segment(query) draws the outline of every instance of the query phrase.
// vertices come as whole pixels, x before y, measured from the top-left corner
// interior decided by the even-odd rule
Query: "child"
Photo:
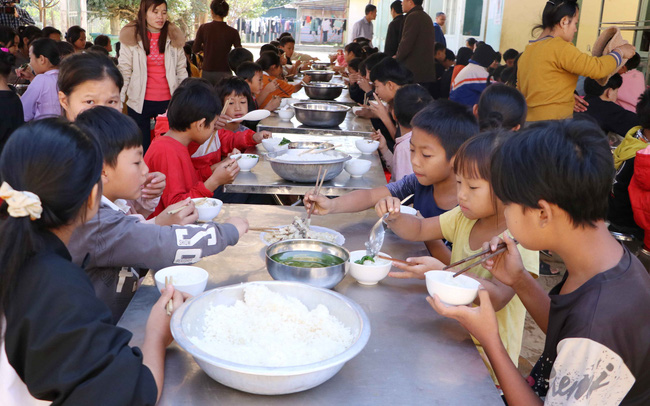
[[[370,81],[374,84],[375,90],[375,102],[370,103],[370,110],[375,116],[381,120],[388,130],[394,142],[396,131],[395,123],[392,119],[388,110],[381,101],[391,102],[399,88],[413,82],[413,76],[410,70],[405,67],[405,65],[393,58],[385,58],[376,64],[370,73]],[[391,142],[390,150],[395,143]]]
[[[173,309],[178,309],[184,301],[183,295],[169,286],[153,307],[146,325],[146,337],[140,349],[128,347],[132,333],[111,324],[110,311],[95,295],[92,285],[80,267],[72,263],[66,246],[75,229],[97,213],[101,188],[102,155],[98,144],[74,126],[61,119],[43,119],[22,127],[12,135],[0,159],[1,198],[5,200],[0,206],[0,235],[13,237],[0,240],[0,306],[2,337],[0,341],[0,368],[3,372],[0,388],[2,398],[15,405],[37,404],[36,398],[56,404],[88,404],[100,399],[111,398],[111,403],[135,405],[155,404],[161,393],[164,379],[165,349],[172,341],[165,305],[173,299]]]
[[[8,77],[13,65],[15,61],[15,57],[9,52],[8,48],[0,47],[0,109],[3,113],[0,119],[0,154],[10,135],[18,128],[24,124],[24,117],[22,105],[20,98],[8,85]]]
[[[286,58],[286,63],[283,67],[283,74],[286,76],[292,76],[296,74],[303,63],[299,60],[294,63],[292,63],[291,57],[293,56],[295,45],[295,39],[290,36],[284,36],[278,40],[279,44],[278,49],[283,51]]]
[[[479,252],[483,242],[505,232],[507,228],[504,217],[504,205],[496,199],[489,181],[491,156],[501,139],[507,139],[511,133],[487,132],[473,137],[462,145],[456,155],[453,165],[457,183],[457,196],[459,207],[435,217],[422,219],[408,215],[401,215],[399,211],[400,201],[393,197],[387,197],[377,202],[376,211],[380,216],[390,213],[386,221],[397,235],[407,240],[420,241],[444,238],[452,243],[451,261],[455,262]],[[512,288],[492,278],[491,274],[482,266],[477,266],[464,274],[478,280],[489,291],[489,297],[497,311],[500,335],[509,356],[513,363],[517,364],[521,348],[526,310]],[[401,278],[408,277],[424,278],[424,272],[433,269],[441,269],[445,264],[431,257],[407,258],[412,266],[393,264],[406,272],[394,272],[388,275]],[[526,267],[534,276],[538,276],[539,252],[519,247]],[[479,345],[479,352],[483,353]]]
[[[312,205],[315,203],[314,214],[323,215],[330,213],[348,213],[362,211],[373,207],[382,199],[391,196],[401,200],[414,193],[414,207],[425,218],[437,216],[453,208],[458,204],[456,194],[456,180],[453,173],[453,161],[457,151],[463,142],[478,133],[478,127],[476,119],[466,107],[449,101],[435,101],[416,115],[411,122],[412,134],[410,142],[411,154],[411,162],[415,173],[407,176],[395,183],[369,190],[360,190],[332,199],[310,192],[306,194],[304,199],[306,211],[312,210]],[[427,247],[432,254],[440,257],[449,256],[449,251],[438,238],[426,243]]]
[[[450,94],[452,78],[454,70],[456,60],[456,56],[451,50],[447,49],[445,55],[445,59],[443,63],[444,72],[443,72],[439,82],[438,86],[440,90],[439,97],[444,99],[448,99]]]
[[[482,344],[494,368],[508,404],[541,405],[544,397],[548,404],[646,405],[650,400],[650,313],[641,310],[650,307],[650,278],[639,260],[610,235],[606,225],[607,197],[613,180],[612,159],[606,136],[592,122],[572,120],[546,122],[532,125],[505,142],[495,155],[492,164],[491,176],[496,196],[506,204],[505,218],[513,237],[523,246],[535,250],[550,250],[561,256],[567,266],[567,275],[549,294],[532,278],[512,239],[504,235],[508,251],[485,264],[495,278],[515,290],[538,325],[546,334],[545,348],[528,381],[523,379],[516,368],[508,359],[499,339],[494,313],[485,290],[479,290],[480,307],[471,309],[465,306],[447,307],[436,298],[426,298],[440,314],[458,319]],[[499,239],[495,238],[488,246],[494,250]]]
[[[62,61],[60,65],[57,85],[59,90],[58,95],[60,104],[63,109],[68,120],[74,121],[79,113],[93,107],[101,105],[113,108],[119,111],[123,110],[120,98],[120,92],[124,82],[118,69],[108,57],[92,52],[71,55]]]
[[[238,67],[244,62],[253,62],[254,60],[253,54],[249,50],[239,47],[241,48],[235,48],[231,50],[228,54],[228,64],[231,71],[236,72]]]
[[[507,130],[516,131],[520,130],[525,123],[527,115],[527,107],[524,96],[515,88],[498,83],[496,83],[487,87],[485,91],[481,94],[478,104],[474,106],[473,110],[478,119],[481,131],[494,130],[502,128]]]
[[[646,90],[641,96],[637,105],[637,115],[641,125],[630,129],[621,143],[614,151],[614,166],[616,170],[615,180],[609,194],[607,219],[610,223],[610,230],[636,235],[640,240],[644,238],[644,233],[634,219],[628,189],[634,173],[636,153],[647,147],[650,141],[650,90]]]
[[[72,44],[75,48],[75,53],[80,53],[84,51],[86,46],[86,30],[77,25],[74,26],[70,27],[66,33],[65,38],[68,43]]]
[[[622,77],[618,73],[611,76],[603,87],[596,80],[586,77],[584,83],[584,87],[586,95],[584,99],[588,104],[586,113],[576,113],[582,115],[586,114],[597,121],[601,128],[606,133],[612,132],[624,137],[632,127],[638,126],[639,122],[639,117],[635,114],[616,104],[618,91],[622,84]]]
[[[406,85],[397,90],[394,97],[394,116],[399,126],[400,132],[402,136],[398,137],[395,141],[394,153],[391,154],[386,145],[385,140],[382,135],[383,143],[380,140],[380,148],[382,148],[382,156],[387,160],[392,155],[391,173],[392,172],[391,182],[397,182],[403,178],[413,173],[413,168],[411,164],[411,157],[410,142],[412,133],[411,122],[417,113],[427,107],[433,100],[429,92],[420,85]]]
[[[212,166],[199,170],[194,167],[188,148],[191,141],[201,145],[214,134],[220,108],[220,104],[211,85],[202,79],[188,78],[179,86],[172,96],[167,113],[170,130],[163,136],[156,138],[145,155],[145,162],[151,170],[161,172],[167,176],[167,184],[160,202],[152,216],[159,215],[166,207],[189,198],[212,197],[215,190],[221,185],[232,182],[239,171],[239,167],[235,161],[228,159]]]
[[[139,279],[147,269],[158,270],[168,266],[195,263],[202,257],[216,254],[224,250],[227,246],[236,244],[241,235],[246,232],[247,224],[244,219],[230,218],[221,225],[210,223],[199,227],[192,225],[199,215],[189,198],[173,205],[148,222],[138,215],[127,201],[141,199],[141,190],[147,179],[148,168],[142,159],[142,141],[137,124],[129,117],[112,109],[100,106],[81,113],[75,124],[98,141],[101,147],[104,161],[102,173],[103,187],[99,214],[75,231],[71,239],[69,248],[74,263],[85,264],[85,271],[92,281],[96,294],[112,311],[114,324],[118,321],[135,293]],[[187,206],[178,213],[171,214],[174,209],[180,209]]]
[[[464,67],[452,82],[450,100],[456,101],[465,105],[472,106],[477,103],[481,94],[485,89],[489,83],[489,76],[487,68],[494,62],[495,56],[495,52],[492,47],[486,44],[480,44],[472,56],[467,66]]]
[[[506,66],[511,68],[514,67],[515,60],[516,60],[520,53],[516,50],[511,48],[511,49],[506,50],[503,55],[503,59],[506,65]]]
[[[249,86],[253,97],[253,103],[256,110],[259,104],[258,104],[257,100],[263,100],[271,93],[278,88],[277,82],[271,81],[264,87],[263,80],[263,69],[259,64],[252,62],[243,62],[238,68],[236,72],[237,77],[244,79]],[[264,108],[270,111],[273,111],[279,107],[281,103],[281,99],[277,97],[273,97]]]
[[[261,53],[260,57],[257,61],[264,71],[263,76],[263,85],[265,86],[276,80],[279,88],[275,90],[264,99],[259,102],[260,107],[263,108],[272,100],[273,96],[277,96],[283,98],[291,97],[292,94],[299,91],[302,87],[302,83],[292,85],[281,79],[282,67],[279,55],[271,51],[266,51]],[[310,77],[306,75],[302,82],[309,83]]]
[[[61,113],[61,107],[59,103],[57,86],[58,74],[58,67],[60,60],[59,52],[54,40],[47,38],[41,38],[34,41],[29,48],[30,64],[35,76],[21,99],[23,105],[24,117],[25,122],[50,116],[59,116]]]
[[[640,96],[646,88],[645,81],[645,77],[643,73],[637,69],[641,61],[640,55],[637,51],[633,57],[629,59],[623,67],[618,72],[622,78],[622,84],[618,91],[616,103],[627,110],[633,113],[636,112],[636,106]]]

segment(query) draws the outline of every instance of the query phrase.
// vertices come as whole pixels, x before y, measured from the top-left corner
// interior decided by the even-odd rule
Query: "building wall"
[[[363,0],[349,0],[348,10],[347,31],[347,36],[348,40],[346,43],[352,42],[352,29],[354,24],[358,21],[365,16],[365,9],[366,5],[370,3],[376,5],[380,2],[377,0],[373,1]],[[375,34],[376,34],[377,30],[377,25],[373,21]],[[376,45],[373,41],[373,45],[377,46]]]
[[[546,4],[546,0],[504,0],[503,22],[501,32],[501,40],[499,48],[502,53],[510,47],[522,52],[528,43],[532,39],[531,32],[532,28],[541,22],[542,11]]]

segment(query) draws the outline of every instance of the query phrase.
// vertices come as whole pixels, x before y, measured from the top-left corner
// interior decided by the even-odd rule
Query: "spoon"
[[[366,255],[373,256],[377,255],[381,249],[382,245],[383,245],[385,232],[383,224],[384,220],[389,216],[389,213],[386,213],[378,220],[372,228],[370,232],[369,241],[365,243],[366,251]]]
[[[232,119],[228,121],[228,123],[244,121],[259,121],[264,119],[270,116],[271,112],[267,110],[263,109],[259,109],[247,113],[247,114],[239,118]]]

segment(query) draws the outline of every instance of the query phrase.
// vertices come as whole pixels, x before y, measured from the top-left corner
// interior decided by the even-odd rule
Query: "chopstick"
[[[320,146],[302,152],[297,155],[300,156],[301,156],[305,154],[318,152],[319,153],[331,150],[342,146],[342,144],[341,144],[323,149],[320,149]]]
[[[318,150],[318,153],[329,151],[342,146],[340,143],[339,145],[337,145],[323,149]],[[313,153],[315,152],[310,152]]]
[[[321,179],[321,174],[322,166],[323,165],[319,166],[319,171],[316,182],[315,189],[315,197],[319,195],[322,187],[322,185],[328,172],[328,169],[325,170]],[[308,212],[307,221],[309,221],[313,212],[315,209],[315,202],[311,203],[313,204],[311,210]],[[320,184],[319,182],[320,179]]]
[[[167,212],[168,214],[172,215],[177,213],[189,206],[189,202],[188,204]],[[201,200],[196,202],[195,201],[195,206],[197,206],[201,205],[206,202],[208,198],[206,197]]]
[[[268,227],[249,227],[249,231],[266,232],[273,232],[278,230],[276,228]]]
[[[505,242],[497,244],[497,249],[493,252],[489,248],[473,255],[444,267],[443,266],[443,270],[446,270],[467,262],[483,255],[491,253],[491,254],[483,258],[478,261],[471,264],[454,273],[453,277],[456,277],[461,274],[476,266],[481,264],[487,260],[492,258],[506,251],[507,250],[507,246]],[[515,244],[519,243],[514,239]]]
[[[413,194],[410,195],[403,199],[400,203],[402,205],[412,197],[415,195]]]
[[[413,264],[407,262],[407,261],[402,260],[389,257],[381,255],[377,255],[378,258],[386,260],[393,262],[396,262],[405,265],[409,266]]]
[[[173,299],[172,299],[167,303],[166,308],[166,312],[168,316],[171,316],[173,312],[174,308],[173,307]],[[169,285],[173,285],[173,277],[171,276],[167,277],[166,275],[165,280],[165,288],[169,287],[167,286]]]
[[[227,98],[224,103],[220,116],[224,115],[228,107],[228,103],[230,102],[230,98]],[[206,152],[208,152],[213,142],[218,131],[215,132],[215,133],[211,135],[208,145],[206,149]]]

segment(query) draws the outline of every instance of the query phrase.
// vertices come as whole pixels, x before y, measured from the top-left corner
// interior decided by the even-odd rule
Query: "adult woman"
[[[526,98],[529,110],[527,121],[534,121],[569,118],[573,115],[574,99],[573,93],[580,75],[597,79],[601,79],[615,72],[623,59],[627,59],[633,56],[636,50],[630,45],[624,45],[601,57],[593,57],[578,50],[572,43],[577,27],[579,16],[579,8],[576,0],[556,0],[547,2],[543,13],[542,24],[536,28],[542,29],[542,33],[537,40],[531,41],[518,61],[517,86]]]
[[[76,52],[84,52],[86,45],[86,31],[79,26],[76,25],[69,28],[65,35],[66,41],[74,46]]]
[[[210,5],[212,17],[213,21],[200,26],[197,32],[193,47],[194,54],[203,51],[204,55],[202,77],[214,84],[218,83],[221,78],[231,76],[231,72],[227,62],[228,55],[232,47],[241,48],[241,41],[238,32],[233,28],[228,26],[224,21],[228,14],[229,10],[229,4],[224,0],[213,0]]]
[[[168,21],[167,12],[167,4],[165,0],[142,0],[136,21],[129,23],[121,30],[119,38],[121,45],[118,67],[124,79],[124,85],[121,92],[121,99],[124,104],[127,95],[128,115],[136,121],[141,130],[143,138],[143,147],[146,152],[150,143],[151,119],[166,111],[171,95],[179,84],[187,77],[186,60],[183,48],[185,41],[184,35],[178,27]]]

